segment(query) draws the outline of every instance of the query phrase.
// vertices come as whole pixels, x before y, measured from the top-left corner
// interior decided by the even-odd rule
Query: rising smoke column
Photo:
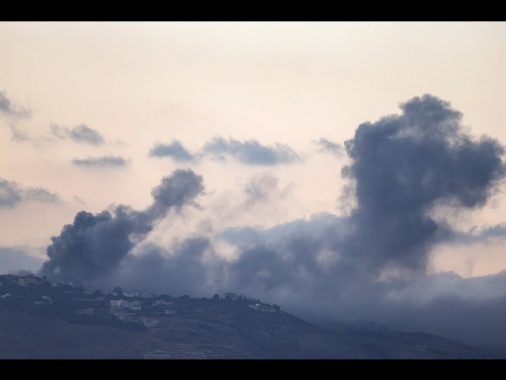
[[[386,298],[391,291],[400,292],[412,279],[425,277],[429,254],[436,243],[456,236],[448,223],[435,219],[433,211],[439,208],[471,209],[483,206],[506,175],[501,157],[505,150],[496,140],[486,137],[475,139],[465,133],[461,125],[461,113],[452,109],[449,103],[430,95],[423,95],[401,104],[401,114],[386,116],[376,122],[359,125],[353,138],[344,143],[350,162],[341,173],[352,182],[356,204],[349,216],[337,217],[328,224],[319,218],[304,221],[290,234],[280,234],[280,228],[261,231],[246,244],[238,240],[234,243],[241,247],[241,253],[228,267],[229,288],[245,291],[249,294],[270,295],[283,305],[309,302],[324,308],[334,304],[342,311],[354,307],[372,310],[372,305],[385,305]],[[388,276],[402,273],[402,277]],[[237,233],[247,235],[245,230]]]
[[[90,281],[113,272],[136,243],[146,236],[152,229],[155,222],[167,214],[170,209],[180,210],[185,205],[194,203],[194,199],[203,191],[202,177],[189,170],[177,170],[170,176],[163,178],[160,185],[153,189],[152,193],[154,201],[145,211],[139,212],[122,205],[117,207],[112,213],[104,211],[95,215],[85,211],[77,213],[72,224],[65,225],[60,235],[51,238],[52,243],[47,249],[48,260],[42,266],[41,273],[51,278],[75,282]]]
[[[346,151],[353,162],[343,169],[343,175],[355,181],[357,207],[351,215],[351,222],[357,227],[351,237],[351,253],[375,268],[385,268],[391,265],[415,271],[425,271],[428,253],[436,240],[450,233],[447,227],[436,222],[430,215],[432,209],[443,205],[470,209],[483,206],[506,173],[501,159],[504,149],[496,140],[486,137],[474,140],[463,132],[460,123],[462,115],[451,108],[449,103],[430,95],[423,95],[401,104],[402,115],[384,117],[375,123],[364,123],[357,128],[354,138],[345,143]]]

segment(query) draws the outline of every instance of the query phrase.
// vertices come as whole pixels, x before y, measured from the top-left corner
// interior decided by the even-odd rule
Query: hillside
[[[432,335],[416,333],[401,333],[377,329],[350,327],[338,332],[320,328],[283,311],[276,305],[269,305],[231,293],[211,298],[171,297],[167,295],[146,295],[104,294],[92,289],[66,284],[55,284],[33,276],[24,278],[10,275],[0,277],[0,359],[270,359],[482,359],[495,357],[478,350]]]

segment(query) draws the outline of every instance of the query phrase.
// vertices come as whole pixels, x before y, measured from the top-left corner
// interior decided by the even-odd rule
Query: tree
[[[121,287],[120,286],[116,286],[115,288],[114,286],[113,293],[113,294],[118,295],[123,295],[123,292]]]

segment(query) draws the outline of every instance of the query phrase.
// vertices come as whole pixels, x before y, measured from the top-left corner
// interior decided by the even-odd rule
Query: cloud
[[[11,182],[0,178],[0,208],[9,208],[20,202],[21,202],[22,198],[21,193],[22,195],[22,190],[15,182]]]
[[[25,117],[29,115],[29,111],[24,108],[14,104],[7,96],[6,92],[0,90],[0,112],[7,116],[20,118],[21,117]]]
[[[36,188],[28,187],[23,187],[13,181],[10,181],[0,178],[0,208],[11,208],[23,201],[32,201],[50,203],[60,202],[60,198],[57,194],[40,187]]]
[[[101,168],[108,167],[123,167],[129,164],[127,160],[119,156],[103,156],[101,157],[89,157],[85,159],[73,159],[72,163],[77,166],[88,167],[97,167]]]
[[[278,179],[270,173],[265,173],[265,174],[252,178],[248,184],[244,187],[244,192],[248,194],[250,198],[254,201],[266,198],[272,191],[276,190],[278,183]]]
[[[218,158],[222,158],[229,156],[238,161],[245,164],[256,165],[272,165],[297,162],[301,160],[297,153],[285,144],[278,143],[273,146],[266,146],[262,145],[255,140],[251,140],[243,142],[229,138],[228,141],[221,137],[215,137],[210,142],[206,143],[202,150],[204,154],[211,155]]]
[[[31,139],[26,132],[20,129],[20,128],[13,124],[11,124],[10,127],[12,136],[11,137],[12,140],[16,142],[30,141]]]
[[[203,146],[199,152],[193,154],[188,151],[179,141],[175,140],[169,144],[157,144],[150,150],[149,155],[153,157],[169,157],[178,162],[185,162],[198,161],[205,157],[210,157],[215,159],[224,160],[228,157],[243,164],[254,165],[270,166],[289,163],[300,162],[301,158],[296,152],[287,145],[278,143],[272,146],[266,146],[261,144],[255,140],[251,140],[242,142],[231,138],[227,140],[222,137],[217,136]]]
[[[75,142],[80,143],[85,143],[96,146],[105,144],[104,138],[96,131],[92,129],[84,124],[79,125],[72,128],[58,126],[53,124],[50,128],[53,135],[61,139],[70,139]]]
[[[0,110],[5,113],[10,113],[12,112],[11,107],[11,103],[9,99],[7,97],[5,93],[6,92],[0,91]]]
[[[179,141],[175,140],[169,144],[158,144],[150,150],[149,155],[155,157],[169,157],[176,161],[181,162],[186,162],[193,161],[195,158]]]
[[[502,239],[506,238],[506,223],[501,223],[494,226],[490,226],[482,228],[473,227],[469,231],[463,232],[458,231],[454,231],[450,239],[452,241],[457,243],[466,244],[478,243],[485,242],[489,242],[495,239]]]
[[[336,143],[332,142],[331,141],[324,138],[320,138],[320,140],[316,141],[313,142],[320,147],[320,151],[323,152],[328,152],[335,156],[335,157],[339,158],[344,157],[345,153],[344,149],[341,144]]]
[[[60,201],[60,197],[56,194],[51,192],[46,189],[38,187],[40,188],[28,188],[24,190],[23,198],[26,200],[49,203],[54,203]]]

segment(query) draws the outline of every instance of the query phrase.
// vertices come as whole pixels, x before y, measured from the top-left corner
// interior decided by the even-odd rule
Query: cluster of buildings
[[[24,275],[0,275],[0,286],[9,284],[21,287],[47,289],[47,291],[37,292],[38,298],[32,301],[34,305],[54,305],[56,301],[50,294],[54,294],[49,290],[56,288],[71,296],[78,306],[74,309],[75,313],[85,316],[94,316],[107,314],[125,322],[132,322],[141,323],[146,327],[156,327],[162,322],[152,316],[163,315],[170,316],[178,313],[178,309],[170,297],[165,295],[158,298],[154,293],[123,293],[118,286],[111,294],[105,294],[90,286],[59,281],[53,281],[44,277],[40,278],[33,274]],[[247,302],[252,309],[263,312],[275,312],[280,310],[279,306],[263,304],[259,300],[227,291],[222,297],[216,295],[211,299],[218,300]],[[7,293],[2,294],[0,289],[0,300],[5,300],[11,298],[13,294]],[[190,296],[181,296],[180,299],[190,299]]]

